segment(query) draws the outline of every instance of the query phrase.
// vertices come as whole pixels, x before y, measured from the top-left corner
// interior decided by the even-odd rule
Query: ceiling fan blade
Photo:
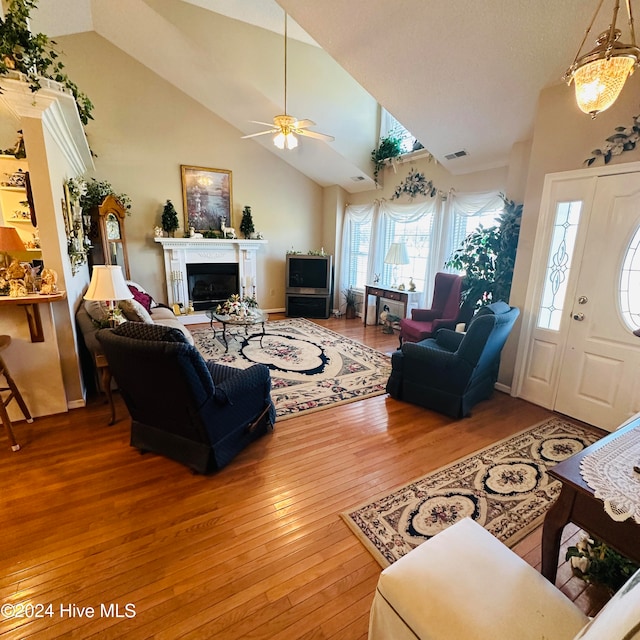
[[[296,130],[295,133],[300,135],[322,140],[329,142],[336,139],[332,136],[316,132],[302,129],[304,130]]]
[[[274,133],[278,131],[278,129],[272,129],[270,130],[264,131],[252,134],[241,136],[241,139],[253,138],[253,137],[270,134]]]
[[[250,120],[249,122],[262,125],[269,127],[273,127],[274,125],[274,123],[273,122],[269,122],[257,121]]]
[[[307,119],[305,119],[297,122],[296,123],[296,128],[307,128],[311,126],[316,126],[316,123],[311,120]]]

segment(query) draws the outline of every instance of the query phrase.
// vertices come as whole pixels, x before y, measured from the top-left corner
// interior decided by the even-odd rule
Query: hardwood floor
[[[552,412],[497,392],[492,399],[478,405],[470,418],[459,421],[382,396],[278,422],[274,433],[254,443],[222,471],[210,476],[194,476],[187,468],[154,454],[142,455],[128,445],[129,425],[126,409],[116,393],[118,423],[108,428],[109,408],[100,398],[84,408],[14,426],[22,451],[12,454],[3,433],[0,439],[0,470],[2,517],[0,603],[52,606],[35,617],[0,618],[0,638],[198,638],[333,639],[367,638],[368,614],[380,568],[339,517],[341,511],[545,419]],[[398,340],[356,320],[330,319],[320,324],[391,354]],[[559,571],[558,584],[588,613],[599,606],[598,596],[570,575],[566,563]],[[516,551],[535,567],[540,563],[540,530],[518,544]]]

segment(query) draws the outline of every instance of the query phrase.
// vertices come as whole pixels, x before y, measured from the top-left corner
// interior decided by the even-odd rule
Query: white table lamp
[[[91,281],[87,290],[84,296],[84,300],[101,301],[105,301],[109,303],[109,316],[110,322],[113,327],[115,301],[128,299],[132,299],[133,295],[127,285],[122,271],[122,267],[118,265],[97,265],[93,267]]]
[[[398,265],[410,264],[408,252],[405,244],[400,242],[393,242],[390,246],[385,257],[384,263],[393,265],[392,274],[392,287],[397,289],[398,271]]]

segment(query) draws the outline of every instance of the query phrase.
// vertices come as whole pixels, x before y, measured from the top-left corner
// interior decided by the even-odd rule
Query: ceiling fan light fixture
[[[600,1],[573,62],[562,78],[570,84],[573,80],[578,107],[593,118],[599,113],[609,108],[619,96],[626,81],[640,61],[640,50],[636,45],[633,18],[630,1],[626,2],[631,40],[631,45],[618,42],[622,32],[615,27],[620,1],[615,0],[613,14],[609,29],[599,35],[594,49],[580,57],[580,52],[593,25],[604,0]]]
[[[321,133],[307,130],[308,127],[316,125],[314,121],[307,119],[299,120],[292,116],[287,114],[287,15],[285,12],[284,35],[284,114],[278,115],[273,118],[273,127],[268,130],[242,136],[243,139],[252,138],[263,135],[274,134],[273,141],[274,145],[279,149],[284,150],[284,149],[293,150],[298,146],[298,135],[309,137],[329,142],[334,140],[334,137]],[[250,121],[255,123],[270,126],[268,123],[257,121]]]
[[[281,131],[274,136],[273,141],[275,146],[279,149],[283,150],[285,147],[285,139],[286,141],[285,134]]]
[[[289,133],[285,135],[285,140],[286,146],[288,150],[292,150],[295,149],[298,145],[298,141],[296,137],[293,133]]]

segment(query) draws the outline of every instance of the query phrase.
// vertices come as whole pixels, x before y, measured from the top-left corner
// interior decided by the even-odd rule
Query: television
[[[286,293],[291,294],[324,295],[332,295],[332,255],[306,255],[288,254],[286,262]]]

